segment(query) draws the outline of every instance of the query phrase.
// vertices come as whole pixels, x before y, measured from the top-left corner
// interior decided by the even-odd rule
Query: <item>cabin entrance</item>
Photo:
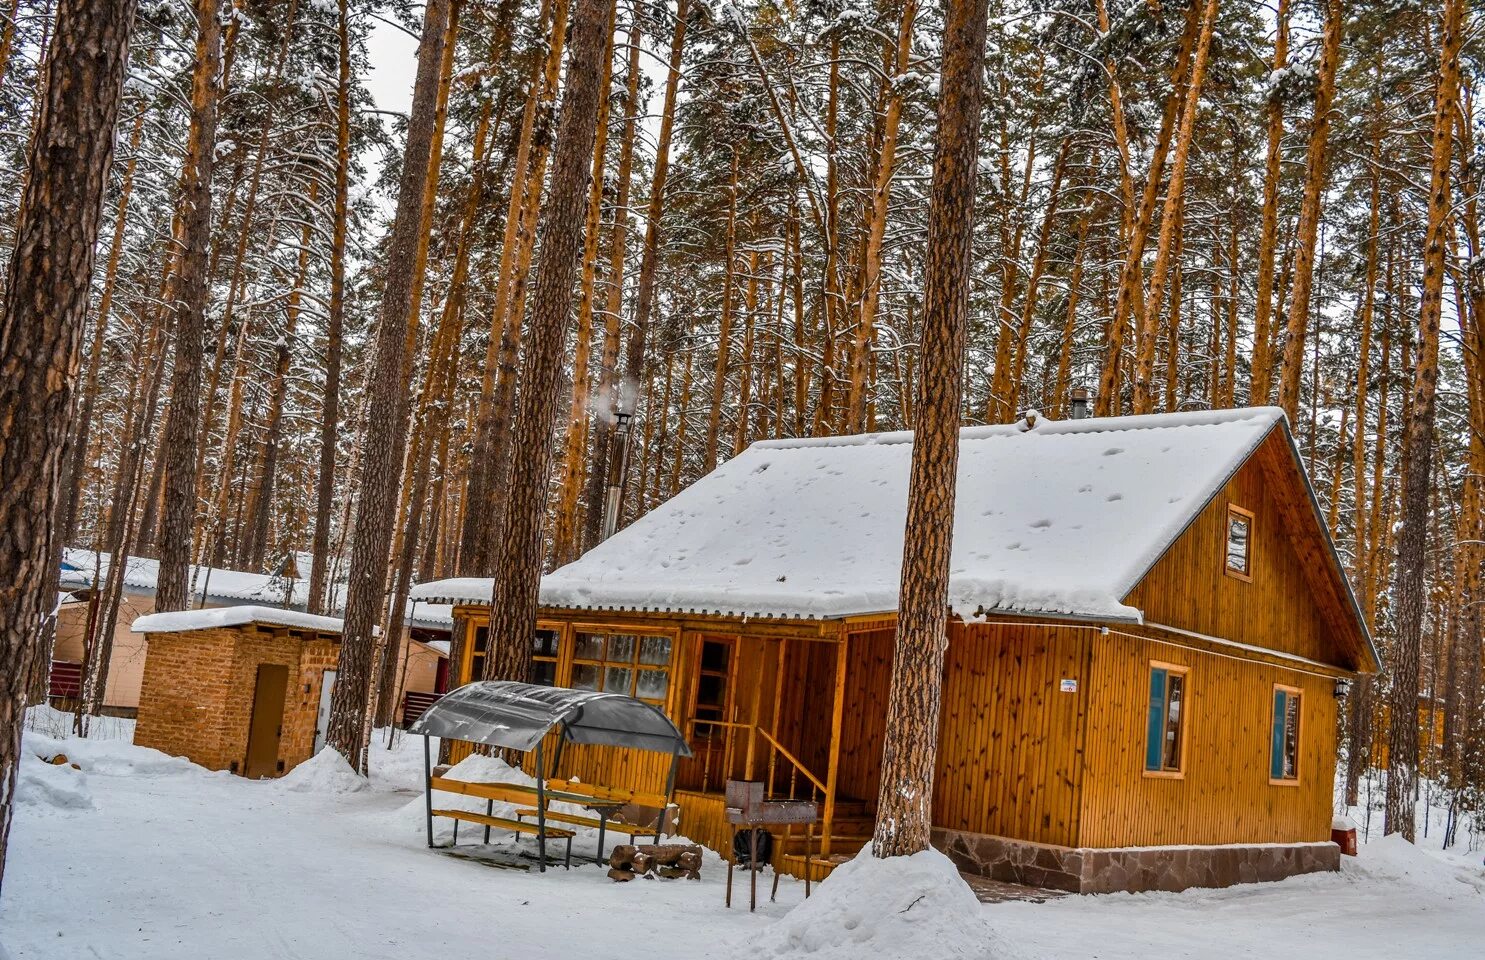
[[[847,639],[697,633],[691,636],[679,716],[694,755],[680,763],[677,784],[694,837],[723,850],[730,835],[721,820],[721,793],[729,779],[762,781],[766,797],[781,799],[810,799],[821,803],[825,821],[814,852],[854,854],[870,837],[881,756],[881,733],[885,720],[883,679],[877,676],[884,661],[890,673],[891,630],[880,635],[859,633]],[[803,831],[798,837],[780,838],[786,860],[803,851]],[[713,829],[708,812],[714,805],[718,822]]]
[[[279,751],[289,667],[281,664],[261,664],[258,666],[244,772],[244,776],[254,779],[275,776],[278,772]]]

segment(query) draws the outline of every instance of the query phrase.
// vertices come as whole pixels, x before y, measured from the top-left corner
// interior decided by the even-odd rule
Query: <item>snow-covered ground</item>
[[[933,893],[943,865],[920,858],[885,873],[874,865],[841,874],[821,887],[807,909],[779,922],[803,900],[803,885],[784,879],[777,902],[754,913],[723,907],[724,863],[708,854],[701,881],[612,883],[598,866],[534,873],[500,868],[426,849],[420,792],[421,741],[413,738],[373,754],[371,787],[364,789],[327,753],[279,782],[248,782],[129,744],[127,723],[104,726],[93,741],[65,739],[65,724],[44,715],[25,741],[30,755],[63,751],[80,769],[25,760],[0,913],[0,949],[15,960],[355,958],[359,960],[467,957],[825,957],[1146,958],[1152,956],[1302,958],[1478,957],[1485,948],[1485,875],[1480,853],[1445,853],[1392,840],[1371,843],[1340,872],[1218,891],[1085,897],[985,906]],[[592,853],[592,837],[581,836],[575,851]]]

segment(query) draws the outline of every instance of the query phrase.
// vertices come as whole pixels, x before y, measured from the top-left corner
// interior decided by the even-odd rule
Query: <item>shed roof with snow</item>
[[[271,607],[251,605],[233,606],[153,613],[136,618],[131,627],[132,632],[146,634],[179,633],[256,624],[285,627],[340,635],[343,629],[343,619]]]
[[[293,578],[201,565],[190,565],[187,574],[191,602],[226,606],[243,605],[304,611],[307,605],[309,586],[308,575]],[[75,547],[65,547],[58,582],[65,593],[90,589],[107,578],[112,564],[110,553]],[[159,560],[150,557],[128,556],[122,576],[124,587],[137,593],[154,595],[159,571]],[[452,612],[447,605],[419,603],[405,613],[405,622],[416,628],[447,631],[452,623]],[[343,608],[346,588],[344,582],[330,585],[329,603],[334,609]],[[299,567],[307,571],[310,561],[301,558]]]
[[[1292,449],[1283,412],[1274,407],[1217,411],[1057,421],[965,428],[961,434],[950,600],[954,611],[967,619],[993,612],[1139,621],[1142,612],[1123,601],[1186,527],[1272,432],[1279,429]],[[542,578],[541,605],[569,609],[687,613],[766,618],[836,618],[896,611],[913,433],[895,433],[759,442],[575,561]],[[461,578],[419,584],[412,596],[457,603],[489,603],[489,579]]]

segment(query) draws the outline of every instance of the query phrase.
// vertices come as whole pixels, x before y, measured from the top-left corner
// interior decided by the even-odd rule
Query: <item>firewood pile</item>
[[[693,844],[654,844],[650,845],[618,845],[612,851],[609,858],[610,868],[607,875],[617,882],[626,882],[638,876],[653,876],[665,879],[688,879],[699,880],[702,857],[701,847]]]

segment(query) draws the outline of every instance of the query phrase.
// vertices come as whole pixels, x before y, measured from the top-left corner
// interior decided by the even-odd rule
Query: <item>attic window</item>
[[[1252,581],[1251,562],[1252,531],[1254,516],[1252,512],[1230,503],[1227,510],[1225,548],[1225,571],[1228,575],[1246,581]]]

